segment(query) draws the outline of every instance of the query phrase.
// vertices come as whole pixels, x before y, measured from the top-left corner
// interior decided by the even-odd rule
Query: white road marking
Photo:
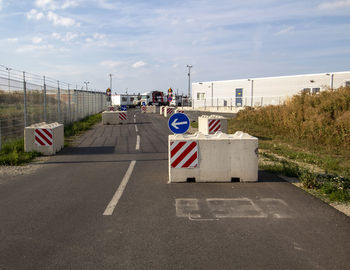
[[[104,212],[103,215],[112,215],[115,208],[124,191],[127,184],[130,178],[136,163],[136,162],[134,159],[130,164],[128,169],[118,188]]]
[[[140,150],[140,137],[141,136],[137,135],[136,146],[135,150]]]
[[[135,127],[136,132],[138,132],[138,128],[136,124]]]

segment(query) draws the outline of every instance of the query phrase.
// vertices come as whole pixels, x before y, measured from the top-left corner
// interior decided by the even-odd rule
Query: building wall
[[[237,88],[242,88],[242,106],[258,106],[271,104],[275,105],[281,103],[289,97],[299,93],[306,88],[310,88],[310,91],[322,91],[331,87],[332,74],[333,74],[333,88],[337,88],[341,86],[345,86],[346,81],[350,82],[350,72],[336,72],[334,73],[309,74],[292,76],[271,77],[222,81],[204,82],[197,82],[192,84],[192,97],[194,100],[194,107],[217,106],[236,106],[235,98]]]

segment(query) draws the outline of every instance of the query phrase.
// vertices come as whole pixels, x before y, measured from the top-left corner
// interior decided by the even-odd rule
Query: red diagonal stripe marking
[[[182,146],[187,142],[179,142],[174,148],[171,152],[171,159],[179,150],[180,148],[181,150]]]
[[[52,142],[47,139],[44,134],[41,133],[40,130],[37,129],[36,132],[40,137],[42,139],[48,143],[48,145],[52,145]]]
[[[218,132],[216,131],[220,130],[221,126],[220,123],[213,131],[214,132]]]
[[[210,120],[209,124],[209,128],[214,124],[215,124],[217,120]]]
[[[35,140],[41,145],[45,145],[45,143],[41,141],[39,137],[36,135],[35,136]]]
[[[212,126],[209,130],[210,132],[214,130],[217,125],[220,125],[220,120],[219,120],[215,123],[216,124]]]
[[[193,148],[197,145],[196,142],[192,142],[179,156],[171,165],[173,166],[171,167],[176,167],[187,155],[188,153],[192,151]]]
[[[49,136],[52,140],[52,133],[47,129],[41,129]]]
[[[182,168],[186,168],[190,166],[197,157],[197,150],[192,156],[192,157],[185,162],[182,167]]]

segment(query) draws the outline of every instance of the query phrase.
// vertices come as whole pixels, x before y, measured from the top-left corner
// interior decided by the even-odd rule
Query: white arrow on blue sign
[[[126,105],[122,105],[121,107],[121,111],[127,111],[127,106]]]
[[[174,114],[170,117],[168,122],[168,126],[171,131],[176,134],[182,134],[186,132],[189,129],[190,121],[186,114],[182,113],[177,113],[175,114]]]

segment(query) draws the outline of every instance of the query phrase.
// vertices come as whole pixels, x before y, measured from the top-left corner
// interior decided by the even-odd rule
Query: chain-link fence
[[[62,82],[43,76],[43,77],[29,73],[16,71],[6,67],[0,66],[0,148],[2,143],[9,139],[13,139],[22,137],[24,128],[34,123],[45,122],[49,123],[56,122],[67,124],[84,118],[90,115],[96,114],[104,110],[107,105],[106,96],[104,92],[94,91],[79,90],[77,85],[71,87],[70,84]]]

